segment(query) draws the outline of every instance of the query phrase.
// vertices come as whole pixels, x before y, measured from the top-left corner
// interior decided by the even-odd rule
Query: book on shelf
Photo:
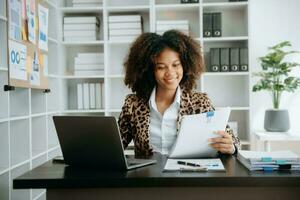
[[[104,93],[104,83],[78,83],[77,86],[77,105],[78,109],[86,109],[84,110],[93,109],[100,109],[104,107],[103,101]]]
[[[90,107],[89,92],[89,83],[83,83],[83,108],[85,109],[89,109]]]
[[[114,30],[109,30],[109,35],[112,36],[121,36],[126,35],[124,36],[131,35],[138,35],[142,33],[142,30],[140,29],[126,29],[118,30],[112,29]]]
[[[88,59],[96,57],[94,58],[97,58],[102,59],[103,61],[104,55],[103,53],[94,53],[90,52],[88,53],[80,53],[76,54],[79,56],[77,57],[84,58],[88,58]]]
[[[102,90],[101,83],[96,83],[95,86],[95,100],[96,108],[98,109],[103,108],[102,105],[102,97],[101,99],[102,94]]]
[[[119,30],[120,29],[142,29],[142,24],[139,22],[117,22],[113,23],[110,23],[108,24],[109,30],[115,29]]]
[[[64,17],[64,24],[80,24],[84,23],[89,24],[99,24],[99,19],[95,16],[87,16],[85,17],[75,16],[73,17]]]
[[[96,94],[95,89],[95,83],[89,83],[89,89],[90,99],[89,97],[90,101],[90,109],[95,109],[96,107],[96,97],[94,96],[96,96],[95,92]]]
[[[268,171],[279,170],[300,170],[300,159],[299,155],[298,155],[293,152],[288,150],[284,151],[275,151],[269,152],[259,151],[255,151],[239,150],[238,153],[237,157],[240,162],[247,168],[251,171],[258,170]]]
[[[98,31],[99,27],[98,25],[93,23],[89,24],[81,23],[83,24],[64,24],[63,26],[63,30],[66,31],[74,31],[78,30],[79,31],[83,30],[88,31]]]
[[[83,85],[82,83],[78,83],[77,86],[77,108],[79,109],[83,109]]]
[[[108,21],[109,23],[122,22],[127,22],[125,23],[132,22],[141,22],[142,20],[142,19],[141,15],[112,15],[108,17]]]
[[[186,35],[189,35],[189,31],[180,30],[176,29]],[[157,34],[161,35],[165,34],[163,33],[169,30],[164,30],[166,31],[156,31]]]
[[[74,66],[75,70],[104,70],[104,64],[75,64]]]
[[[97,36],[97,32],[94,30],[73,30],[69,31],[65,30],[63,32],[64,37],[78,37],[76,36],[83,37],[95,37]]]
[[[75,64],[103,64],[104,62],[103,57],[82,57],[78,56],[76,57],[75,58]]]

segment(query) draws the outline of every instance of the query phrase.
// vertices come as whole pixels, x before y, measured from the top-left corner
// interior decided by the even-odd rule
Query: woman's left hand
[[[210,138],[209,140],[211,147],[212,147],[218,151],[224,154],[233,154],[235,150],[235,148],[233,144],[233,140],[231,135],[230,135],[224,131],[218,131],[215,133],[221,136],[221,137]]]

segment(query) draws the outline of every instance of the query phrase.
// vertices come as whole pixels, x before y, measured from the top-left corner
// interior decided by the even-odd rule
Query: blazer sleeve
[[[125,150],[133,138],[133,126],[132,119],[133,101],[133,97],[132,95],[128,95],[125,99],[124,106],[123,104],[121,112],[119,116],[118,123],[120,131],[122,142]]]

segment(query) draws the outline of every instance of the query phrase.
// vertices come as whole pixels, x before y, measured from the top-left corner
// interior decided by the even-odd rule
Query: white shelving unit
[[[49,6],[49,53],[48,58],[49,72],[52,76],[49,77],[49,83],[50,93],[45,93],[41,90],[22,88],[17,88],[12,91],[5,92],[2,87],[8,83],[7,43],[7,28],[6,7],[6,0],[0,0],[0,58],[0,82],[1,86],[0,95],[0,200],[39,200],[46,199],[45,190],[13,190],[12,185],[12,180],[16,177],[31,169],[56,156],[61,154],[56,132],[52,120],[52,115],[61,113],[61,102],[60,98],[61,94],[61,78],[57,77],[60,74],[59,57],[60,42],[57,35],[58,25],[57,21],[59,10],[57,4],[58,1],[50,1],[44,0]]]
[[[5,92],[1,88],[0,93],[0,200],[24,199],[37,200],[46,199],[44,190],[12,190],[12,179],[17,176],[62,153],[61,152],[52,118],[53,115],[62,114],[74,114],[111,115],[118,118],[125,96],[131,92],[125,87],[123,82],[124,76],[123,63],[132,41],[110,41],[108,37],[108,16],[123,14],[141,14],[143,19],[143,32],[155,32],[155,20],[189,20],[190,33],[203,47],[203,52],[206,56],[210,48],[229,47],[248,47],[248,2],[229,2],[225,0],[201,0],[195,4],[181,4],[179,0],[103,0],[103,4],[96,7],[76,8],[71,7],[71,0],[43,0],[49,4],[49,49],[48,53],[49,75],[49,83],[50,93],[43,93],[39,90],[19,88],[13,91]],[[238,134],[245,149],[250,147],[249,137],[250,133],[250,110],[251,106],[249,86],[251,67],[249,72],[205,73],[199,82],[197,90],[208,93],[215,107],[231,106],[232,110],[230,121],[238,121]],[[63,41],[62,32],[63,16],[97,16],[100,20],[100,27],[97,41],[87,41],[67,42]],[[77,94],[76,85],[83,82],[96,83],[104,83],[103,99],[104,107],[100,109],[82,110],[77,109]],[[74,76],[74,55],[85,52],[104,53],[104,74],[95,76]],[[0,81],[1,87],[8,83],[7,47],[7,35],[6,0],[0,0]],[[202,33],[203,17],[204,12],[222,12],[222,30],[223,36],[219,38],[204,38]]]

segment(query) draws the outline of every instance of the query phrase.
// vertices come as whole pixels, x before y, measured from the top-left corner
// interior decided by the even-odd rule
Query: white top
[[[155,99],[156,87],[152,91],[149,101],[150,111],[150,124],[149,128],[150,134],[150,144],[155,152],[159,152],[162,154],[168,154],[172,147],[176,139],[177,135],[177,120],[179,113],[181,92],[180,87],[178,87],[175,96],[173,103],[166,109],[163,115],[158,111]]]

